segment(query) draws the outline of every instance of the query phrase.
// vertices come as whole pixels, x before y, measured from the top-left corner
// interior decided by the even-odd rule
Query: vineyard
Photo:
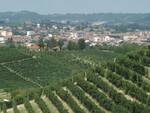
[[[31,87],[32,88],[43,87],[47,85],[52,85],[62,80],[63,79],[68,78],[77,73],[81,71],[83,71],[82,72],[86,70],[86,66],[82,65],[75,64],[72,64],[72,59],[71,55],[68,54],[70,53],[63,54],[65,53],[30,53],[28,52],[24,54],[20,53],[21,49],[20,51],[13,49],[2,49],[4,48],[0,49],[0,75],[0,89],[14,89],[27,88]],[[29,53],[28,54],[28,55],[25,54]]]
[[[79,57],[80,58],[91,60],[89,59],[93,58],[96,63],[96,61],[100,61],[102,62],[107,60],[111,60],[117,56],[121,55],[112,51],[104,51],[97,49],[88,49],[84,51],[69,51],[55,52],[57,53],[51,52],[41,52],[37,53],[35,52],[31,52],[22,48],[21,49],[15,48],[0,48],[0,89],[15,89],[28,88],[32,88],[43,87],[49,85],[55,85],[56,82],[61,82],[65,79],[71,78],[73,76],[79,73],[85,72],[88,68],[88,66],[79,62],[76,62],[75,59]]]
[[[12,62],[8,61],[7,63],[1,63],[1,73],[6,73],[5,75],[17,77],[13,79],[10,79],[10,83],[16,80],[16,84],[20,84],[20,87],[31,87],[30,83],[34,87],[41,87],[34,91],[27,92],[23,95],[19,96],[12,96],[11,102],[1,102],[1,113],[150,113],[150,75],[149,71],[150,63],[150,47],[145,47],[135,52],[130,52],[125,55],[115,53],[115,54],[111,51],[109,55],[106,59],[109,59],[106,61],[104,57],[107,53],[103,57],[102,52],[99,55],[96,49],[96,52],[86,52],[88,51],[81,52],[73,51],[75,52],[57,53],[35,53],[34,56],[29,56],[24,59],[20,60],[21,59]],[[65,77],[66,74],[70,77]],[[22,80],[17,80],[18,77]],[[63,75],[60,77],[58,76]],[[63,79],[63,81],[60,80]],[[54,83],[57,82],[57,84]]]

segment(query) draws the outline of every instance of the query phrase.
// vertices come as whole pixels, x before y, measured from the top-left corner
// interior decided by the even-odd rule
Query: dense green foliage
[[[139,63],[131,60],[127,58],[120,58],[119,60],[118,58],[116,62],[120,64],[121,65],[125,65],[123,66],[128,67],[132,69],[136,72],[144,76],[146,74],[145,67]]]
[[[83,50],[84,49],[86,48],[86,44],[84,39],[79,39],[78,42],[79,49]]]

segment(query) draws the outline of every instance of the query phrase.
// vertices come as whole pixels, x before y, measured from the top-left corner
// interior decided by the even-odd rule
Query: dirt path
[[[7,109],[7,113],[14,113],[13,108],[9,109]]]
[[[18,105],[17,108],[18,109],[20,113],[28,113],[24,105],[25,104],[20,104],[22,105]]]

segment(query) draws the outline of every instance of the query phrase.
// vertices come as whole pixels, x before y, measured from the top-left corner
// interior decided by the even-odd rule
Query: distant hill
[[[19,22],[17,23],[22,22],[20,23],[27,21],[32,21],[37,22],[46,20],[55,21],[73,21],[86,22],[103,21],[109,23],[117,24],[120,23],[133,23],[150,24],[150,13],[144,14],[123,14],[119,13],[117,14],[109,13],[91,14],[59,14],[43,15],[33,12],[26,11],[23,11],[19,12],[1,12],[0,15],[0,22],[12,22],[10,23],[16,22],[14,23]]]

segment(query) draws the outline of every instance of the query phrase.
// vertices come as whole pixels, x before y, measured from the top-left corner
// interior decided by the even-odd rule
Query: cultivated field
[[[83,52],[74,51],[70,52],[50,53],[36,53],[29,59],[6,63],[2,63],[1,66],[2,68],[6,69],[28,83],[35,85],[35,87],[41,87],[38,93],[34,91],[26,94],[19,97],[14,96],[9,103],[1,103],[1,106],[3,113],[20,113],[150,113],[150,79],[149,75],[150,59],[150,49],[145,47],[144,48],[138,49],[138,51],[131,52],[129,53],[125,51],[126,55],[120,54],[116,52],[113,54],[112,50],[106,51],[98,50],[96,49],[97,52],[88,54],[87,50]],[[110,52],[108,60],[102,59],[101,54],[104,52]],[[54,82],[59,82],[59,84],[55,84]],[[95,58],[91,57],[95,54]],[[46,74],[41,74],[45,72]],[[44,81],[48,83],[44,83]]]

